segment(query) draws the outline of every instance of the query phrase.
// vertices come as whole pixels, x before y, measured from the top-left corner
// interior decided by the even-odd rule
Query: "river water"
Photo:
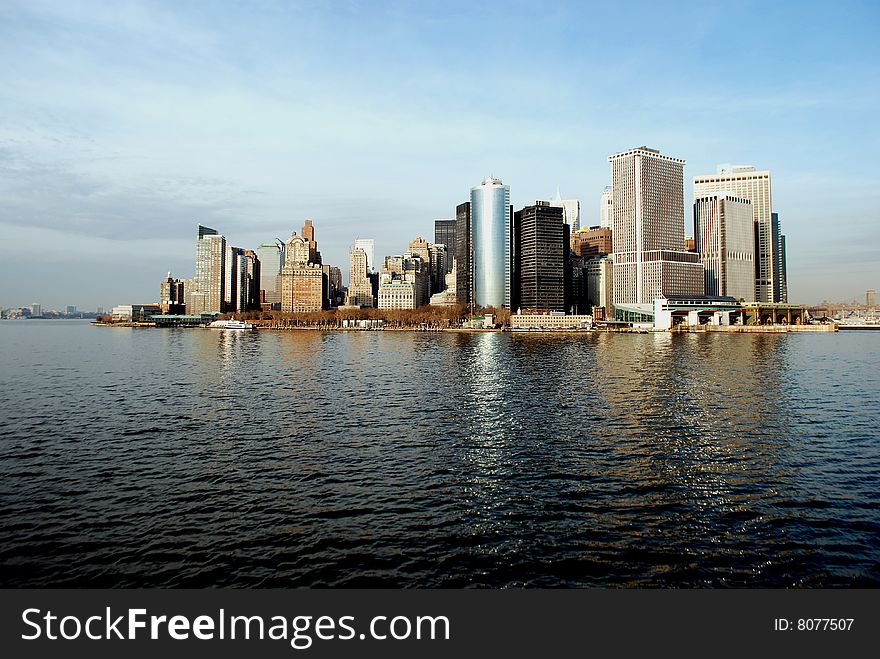
[[[69,587],[234,586],[543,587],[547,586],[762,587],[879,586],[880,575],[880,333],[681,335],[447,333],[272,331],[238,333],[208,330],[105,328],[78,321],[2,321],[0,330],[0,585]]]

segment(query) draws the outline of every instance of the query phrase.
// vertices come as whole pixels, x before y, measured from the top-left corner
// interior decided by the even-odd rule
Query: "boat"
[[[244,321],[238,320],[218,320],[211,322],[207,327],[211,329],[236,330],[249,330],[253,329],[254,325]]]

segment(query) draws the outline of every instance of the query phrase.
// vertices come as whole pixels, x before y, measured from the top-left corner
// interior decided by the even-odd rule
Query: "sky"
[[[718,163],[752,164],[772,172],[773,202],[787,238],[790,301],[863,299],[866,288],[880,289],[880,126],[880,2],[864,2],[461,2],[101,2],[0,0],[0,307],[41,302],[46,309],[72,304],[83,310],[156,300],[166,272],[183,279],[194,274],[196,224],[214,227],[235,245],[250,249],[276,237],[285,239],[311,217],[324,262],[348,269],[348,247],[356,237],[375,238],[376,256],[401,253],[416,235],[433,240],[433,219],[453,217],[455,205],[468,199],[469,189],[490,175],[504,179],[516,208],[556,195],[581,200],[582,225],[598,224],[599,195],[610,182],[608,155],[643,144],[685,160],[686,233],[692,236],[692,177],[714,172]]]

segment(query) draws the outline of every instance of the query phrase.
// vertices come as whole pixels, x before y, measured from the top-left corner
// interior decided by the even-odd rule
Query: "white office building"
[[[754,227],[752,205],[750,200],[725,194],[698,198],[694,204],[694,217],[696,249],[704,266],[705,294],[711,296],[728,296],[747,302],[754,301],[755,289],[754,238]]]
[[[654,299],[671,295],[702,295],[704,291],[703,270],[698,254],[684,251],[684,197],[683,174],[684,160],[663,155],[658,151],[644,146],[609,156],[612,168],[613,218],[613,304],[653,304]]]
[[[777,253],[779,246],[774,241],[772,209],[771,176],[769,171],[757,171],[754,166],[719,165],[716,174],[694,177],[694,199],[726,194],[750,200],[752,204],[755,238],[755,287],[754,300],[761,302],[779,302],[780,291],[775,290],[774,280],[778,280],[778,275],[775,271],[778,262]]]

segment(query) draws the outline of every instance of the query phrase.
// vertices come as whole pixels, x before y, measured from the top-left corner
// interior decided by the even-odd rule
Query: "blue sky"
[[[880,98],[880,2],[573,3],[519,2],[170,2],[100,3],[0,1],[0,291],[0,307],[41,301],[46,307],[73,304],[83,308],[155,300],[164,274],[193,275],[195,224],[208,224],[245,248],[298,229],[312,217],[324,261],[347,268],[347,247],[357,236],[375,238],[377,256],[401,252],[416,235],[433,238],[433,219],[450,216],[471,187],[490,174],[504,178],[517,208],[556,192],[581,199],[583,223],[597,223],[599,194],[610,181],[609,154],[643,144],[685,159],[686,201],[692,197],[691,179],[727,162],[751,164],[773,172],[773,198],[788,240],[790,292],[793,301],[863,298],[865,288],[880,288],[880,191],[876,163]]]

